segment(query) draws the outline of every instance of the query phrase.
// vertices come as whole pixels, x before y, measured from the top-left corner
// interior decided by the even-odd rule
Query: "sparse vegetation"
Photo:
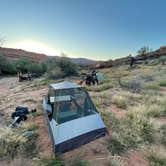
[[[160,128],[161,136],[161,142],[166,148],[166,125],[162,125]]]
[[[148,150],[146,150],[146,155],[149,161],[151,166],[165,166],[166,164],[166,157],[165,152],[163,155],[163,150],[159,147],[152,146],[151,148],[150,146]]]
[[[36,152],[37,148],[36,147],[36,142],[37,134],[35,133],[29,137],[23,137],[21,134],[21,132],[15,132],[10,129],[1,129],[1,133],[3,133],[0,137],[0,158],[3,159],[10,160],[15,158],[18,154],[19,152],[22,156],[26,155],[25,156],[29,157],[33,156]]]
[[[113,88],[113,84],[111,83],[104,83],[104,84],[93,86],[85,87],[90,91],[99,92],[107,90],[111,88]]]
[[[43,159],[37,164],[40,166],[65,166],[61,160],[51,159]]]
[[[111,102],[116,105],[116,106],[120,108],[125,109],[127,108],[128,100],[125,96],[120,95],[116,95],[112,97]]]
[[[166,116],[166,107],[165,88],[166,76],[165,78],[166,69],[165,65],[149,66],[151,65],[140,65],[139,67],[129,71],[126,66],[116,67],[101,70],[104,74],[106,79],[101,84],[93,86],[86,86],[91,96],[93,101],[100,113],[108,130],[111,134],[111,137],[105,142],[102,144],[108,153],[106,154],[97,149],[98,150],[92,148],[90,151],[94,155],[102,155],[103,160],[108,160],[109,166],[123,166],[128,164],[128,157],[125,155],[131,150],[138,150],[142,153],[142,149],[148,149],[145,156],[151,165],[158,166],[163,166],[165,163],[165,159],[163,155],[165,153],[166,139],[166,128],[164,122],[160,123],[161,120],[164,121]],[[22,125],[19,130],[14,131],[5,131],[6,133],[0,135],[0,156],[2,160],[16,161],[17,157],[21,152],[22,161],[26,160],[25,154],[28,154],[30,158],[29,161],[39,153],[35,142],[38,135],[38,130],[39,126],[31,122],[36,118],[42,114],[41,108],[39,107],[38,111],[32,115],[30,115],[30,123],[28,120],[27,124]],[[59,78],[65,77],[65,70],[61,70],[65,67],[59,62],[54,61],[46,63],[47,71],[44,76],[44,78],[38,79],[23,85],[19,85],[18,93],[21,93],[23,88],[26,92],[34,90],[40,90],[53,81],[53,80],[48,79],[50,73],[50,78],[57,79],[56,83]],[[66,161],[58,158],[54,159],[50,158],[43,160],[41,155],[40,157],[36,159],[35,164],[38,163],[44,166],[85,166],[94,165],[94,161],[85,161],[83,157],[78,157],[75,161],[72,157],[71,161]],[[33,97],[34,96],[29,96],[21,101],[23,104],[38,105],[42,102]],[[34,131],[32,138],[21,137],[22,132],[27,131],[27,130]],[[156,155],[157,150],[152,150],[148,147],[152,147],[156,145],[163,148],[163,152]],[[7,101],[9,104],[4,108],[10,108],[10,102],[13,95],[9,96],[10,100],[2,98],[1,104]],[[119,75],[123,86],[120,86],[118,82]],[[65,65],[70,67],[68,61]],[[70,72],[66,76],[74,73]],[[14,88],[9,90],[14,91]]]

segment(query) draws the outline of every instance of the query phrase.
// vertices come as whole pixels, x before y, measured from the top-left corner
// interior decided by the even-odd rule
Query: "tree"
[[[78,74],[77,71],[77,65],[76,65],[70,61],[70,59],[66,57],[62,57],[62,59],[61,57],[57,63],[58,65],[64,73],[65,76],[77,75]]]
[[[152,51],[151,47],[150,49],[149,46],[145,46],[141,48],[136,52],[140,55],[144,55]]]

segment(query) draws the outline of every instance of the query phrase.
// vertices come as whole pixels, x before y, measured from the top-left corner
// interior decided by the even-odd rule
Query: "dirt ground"
[[[16,77],[6,77],[4,78],[0,78],[0,127],[3,127],[7,125],[11,119],[11,114],[15,109],[15,107],[19,105],[26,106],[30,109],[36,108],[39,110],[41,110],[42,99],[44,95],[46,95],[48,90],[47,86],[42,86],[39,88],[34,87],[29,89],[29,85],[33,83],[29,82],[23,82],[19,83]],[[72,151],[65,153],[60,156],[63,160],[68,161],[74,160],[79,157],[84,160],[88,160],[92,165],[97,166],[105,166],[109,164],[110,159],[110,155],[105,145],[107,139],[111,137],[111,134],[106,136],[82,146]],[[50,140],[48,134],[48,129],[44,122],[44,118],[43,114],[36,117],[35,122],[39,127],[38,133],[39,133],[38,139],[37,143],[40,149],[39,155],[46,157],[52,157],[51,151],[51,147]],[[138,152],[128,152],[125,157],[124,161],[125,165],[132,166],[150,166]],[[109,110],[113,111],[118,116],[116,117],[121,117],[125,115],[125,110],[119,110],[115,105],[111,104]]]
[[[28,88],[29,82],[24,82],[20,83],[18,82],[16,77],[9,77],[4,78],[1,78],[0,81],[0,127],[3,127],[8,125],[11,121],[11,113],[15,110],[16,106],[20,105],[23,106],[28,107],[29,110],[36,108],[38,110],[36,111],[41,111],[42,97],[46,94],[48,90],[47,87],[43,87],[40,89],[33,89],[33,90]],[[38,146],[40,150],[40,154],[45,157],[50,157],[51,155],[51,148],[50,139],[49,139],[47,126],[45,124],[44,117],[42,113],[41,115],[37,116],[35,120],[35,122],[39,127]],[[23,122],[28,124],[28,121]]]

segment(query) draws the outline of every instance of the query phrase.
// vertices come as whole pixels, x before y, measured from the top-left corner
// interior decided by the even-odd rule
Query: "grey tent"
[[[106,128],[97,110],[85,89],[80,86],[73,83],[67,82],[61,82],[63,83],[51,84],[49,85],[49,89],[48,94],[43,101],[43,107],[45,111],[47,111],[49,118],[49,123],[54,140],[55,148],[56,153],[62,153],[68,151],[98,138],[106,134]]]

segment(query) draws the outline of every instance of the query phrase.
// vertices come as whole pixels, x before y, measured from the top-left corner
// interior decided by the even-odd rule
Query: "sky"
[[[88,58],[98,60],[104,60],[113,59],[126,56],[130,54],[136,55],[138,49],[144,46],[148,46],[154,50],[162,46],[166,45],[166,0],[0,0],[0,37],[5,39],[3,47],[19,48],[30,51],[33,51],[50,55],[59,55],[63,53],[70,57],[77,57]]]

